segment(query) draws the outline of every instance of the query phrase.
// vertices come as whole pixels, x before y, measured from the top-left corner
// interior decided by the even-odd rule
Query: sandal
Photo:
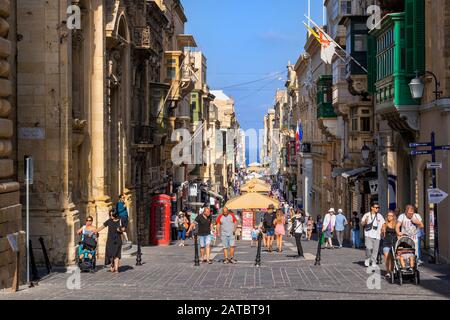
[[[210,260],[208,262],[209,265],[213,264],[213,262],[214,261]]]

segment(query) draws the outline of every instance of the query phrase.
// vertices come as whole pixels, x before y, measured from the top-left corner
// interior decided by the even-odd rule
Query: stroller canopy
[[[399,247],[415,249],[416,243],[415,245],[415,241],[410,237],[404,236],[397,240],[395,247],[395,250],[396,252]]]

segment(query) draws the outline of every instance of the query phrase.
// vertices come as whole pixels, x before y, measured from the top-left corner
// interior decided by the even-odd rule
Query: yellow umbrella
[[[263,209],[268,208],[272,203],[276,209],[279,207],[279,203],[276,199],[254,192],[252,192],[232,199],[226,203],[226,207],[231,210],[246,209]]]
[[[243,192],[258,192],[267,193],[271,191],[271,189],[269,185],[258,184],[254,183],[249,183],[240,188],[240,190]]]

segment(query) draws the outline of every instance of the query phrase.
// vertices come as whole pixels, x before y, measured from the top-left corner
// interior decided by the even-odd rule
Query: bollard
[[[256,268],[261,266],[261,258],[262,240],[262,234],[260,231],[258,234],[258,245],[256,258],[255,263]]]
[[[315,266],[320,266],[321,264],[321,250],[322,242],[321,244],[322,235],[322,231],[319,231],[318,236],[318,244],[316,256],[315,262]]]
[[[196,233],[194,236],[195,255],[194,261],[195,263],[195,267],[200,266],[199,252],[198,249],[198,236]]]
[[[52,272],[52,268],[47,252],[44,242],[44,240],[41,236],[39,239],[39,240],[42,249],[45,262],[48,274],[50,274]]]
[[[136,262],[136,266],[142,266],[142,258],[141,243],[140,238],[141,240],[141,236],[140,232],[138,232],[137,245]]]

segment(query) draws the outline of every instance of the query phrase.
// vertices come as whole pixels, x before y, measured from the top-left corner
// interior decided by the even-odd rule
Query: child
[[[258,241],[258,237],[260,230],[258,229],[256,225],[255,224],[251,233],[252,240],[251,243],[251,248],[255,244],[253,243]]]
[[[412,247],[404,243],[401,245],[403,246],[398,248],[397,253],[397,257],[400,261],[400,262],[402,269],[406,269],[406,260],[409,260],[409,269],[410,269],[414,268],[415,262],[415,250],[411,248]]]

